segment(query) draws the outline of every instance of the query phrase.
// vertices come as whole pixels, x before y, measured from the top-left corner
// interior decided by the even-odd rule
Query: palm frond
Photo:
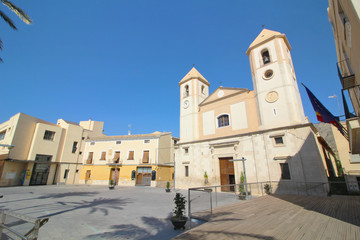
[[[13,29],[17,30],[17,29],[12,20],[4,13],[0,10],[0,17],[4,19],[4,21],[8,23]]]
[[[16,14],[17,14],[20,19],[27,24],[32,24],[32,21],[28,15],[21,9],[9,1],[7,0],[1,0],[2,3],[6,6],[12,11]]]
[[[2,42],[0,38],[0,50],[2,50]],[[3,62],[2,58],[0,56],[0,62]]]

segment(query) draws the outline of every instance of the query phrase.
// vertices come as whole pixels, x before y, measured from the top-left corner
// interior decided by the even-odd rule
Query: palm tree
[[[2,4],[9,8],[9,9],[17,15],[21,20],[27,24],[32,24],[32,21],[28,15],[21,9],[9,1],[7,0],[0,0]],[[0,16],[3,20],[9,24],[9,26],[15,30],[17,30],[17,29],[13,22],[4,12],[0,10]],[[2,42],[0,38],[0,50],[2,50]],[[0,57],[0,61],[2,62],[2,60]]]

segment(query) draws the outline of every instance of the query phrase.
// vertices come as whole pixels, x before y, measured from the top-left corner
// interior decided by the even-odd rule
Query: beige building
[[[342,87],[342,93],[348,93],[355,113],[351,115],[347,109],[346,103],[344,107],[346,118],[346,122],[349,133],[349,143],[351,154],[351,162],[360,164],[360,100],[360,1],[356,0],[329,0],[328,16],[330,21],[334,36],[338,63],[337,64],[339,76]],[[360,176],[358,180],[360,181]]]
[[[300,185],[307,186],[314,185],[318,194],[326,194],[327,172],[323,164],[322,143],[318,141],[317,131],[305,117],[290,52],[291,47],[285,35],[279,32],[264,29],[249,47],[246,53],[249,57],[254,89],[218,87],[213,93],[209,93],[209,83],[194,67],[180,82],[180,140],[176,147],[175,153],[176,185],[181,188],[196,187],[207,185],[223,185],[239,183],[241,174],[244,170],[241,162],[231,160],[245,158],[245,163],[248,183],[271,182],[282,183],[277,186],[287,186],[287,192],[291,191],[291,186]],[[285,189],[277,188],[273,190],[280,192]],[[223,187],[223,192],[232,189]]]
[[[33,185],[60,184],[77,184],[79,179],[79,171],[81,167],[82,153],[85,141],[88,137],[103,136],[102,132],[103,122],[96,122],[91,120],[82,122],[78,124],[59,119],[56,125],[45,121],[22,113],[18,113],[5,122],[0,125],[0,186]]]
[[[344,176],[347,186],[347,190],[350,192],[359,192],[360,187],[360,164],[352,161],[351,155],[349,148],[349,143],[344,137],[337,129],[336,127],[331,124],[323,123],[319,123],[315,125],[320,134],[326,141],[331,149],[333,149],[335,158],[337,159],[325,158],[327,168],[329,172],[329,176],[333,177]],[[330,172],[333,171],[333,173]]]
[[[83,158],[83,167],[80,176],[80,183],[90,184],[107,185],[111,180],[117,185],[124,185],[133,186],[137,185],[162,187],[166,186],[166,181],[173,182],[173,174],[174,170],[173,163],[173,146],[177,139],[172,137],[170,133],[155,132],[151,134],[112,136],[97,137],[86,140]]]

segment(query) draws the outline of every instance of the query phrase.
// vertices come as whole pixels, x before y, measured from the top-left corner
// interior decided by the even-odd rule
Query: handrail
[[[2,210],[2,216],[0,226],[0,240],[3,232],[3,229],[6,229],[17,236],[18,237],[25,240],[34,240],[38,238],[38,235],[39,229],[49,221],[49,218],[35,218],[22,214],[17,213],[7,210]],[[14,229],[13,229],[5,224],[7,215],[24,221],[30,223],[34,224],[34,225],[27,233],[23,234],[20,233]]]

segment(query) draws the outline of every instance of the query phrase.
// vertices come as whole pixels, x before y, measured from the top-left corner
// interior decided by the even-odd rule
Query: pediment
[[[235,95],[244,93],[245,92],[249,92],[249,90],[244,88],[235,88],[219,87],[207,98],[200,104],[200,106],[203,105],[213,102],[217,101],[221,101],[221,100]]]

